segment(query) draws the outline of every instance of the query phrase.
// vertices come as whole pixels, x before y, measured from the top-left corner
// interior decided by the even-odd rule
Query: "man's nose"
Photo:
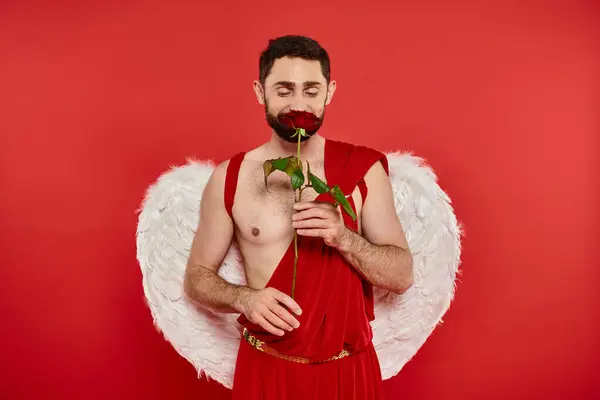
[[[306,111],[307,106],[306,102],[302,93],[294,93],[294,94],[291,100],[290,109],[294,111]]]

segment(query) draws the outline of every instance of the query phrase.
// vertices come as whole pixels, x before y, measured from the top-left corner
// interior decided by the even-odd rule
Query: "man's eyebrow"
[[[293,88],[295,85],[293,82],[289,81],[279,81],[275,83],[274,86],[280,86],[289,88]]]
[[[274,84],[274,86],[279,86],[288,88],[292,88],[295,87],[295,83],[290,81],[279,81]],[[322,86],[321,82],[315,81],[305,81],[303,85],[305,86],[303,87],[309,87]]]
[[[318,86],[322,86],[322,84],[320,82],[316,81],[307,81],[305,82],[304,83],[304,87],[311,87]]]

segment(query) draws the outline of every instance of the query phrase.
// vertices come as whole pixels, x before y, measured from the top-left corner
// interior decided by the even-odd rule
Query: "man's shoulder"
[[[386,159],[386,155],[382,151],[378,150],[373,147],[363,144],[354,143],[345,141],[337,141],[338,144],[349,157],[354,162],[362,159],[365,163],[370,164],[380,161],[384,162]]]
[[[228,167],[231,161],[231,158],[223,161],[216,165],[216,166],[213,171],[212,175],[218,179],[224,179],[225,176],[227,172]]]
[[[246,150],[239,150],[233,153],[231,153],[229,158],[223,161],[216,165],[214,172],[222,175],[226,174],[229,168],[230,164],[233,168],[236,164],[240,164],[244,159],[246,155],[256,150],[258,148],[254,148]]]
[[[231,154],[229,158],[217,164],[214,169],[213,172],[214,179],[224,184],[228,173],[230,173],[230,169],[241,168],[242,165],[248,154],[252,155],[255,152],[261,148],[261,146],[253,148],[246,150],[240,150]]]
[[[223,190],[226,184],[227,176],[230,172],[230,166],[233,167],[236,161],[236,158],[240,157],[239,153],[236,153],[229,158],[222,161],[215,166],[213,170],[209,181],[212,188],[219,191]]]
[[[341,141],[337,141],[337,143],[342,152],[348,156],[346,163],[348,167],[348,173],[353,172],[359,177],[363,177],[369,171],[374,168],[382,168],[387,173],[389,169],[387,157],[383,152],[367,145]]]
[[[341,147],[344,147],[352,151],[352,153],[359,154],[371,153],[372,154],[383,155],[383,152],[378,150],[373,147],[363,144],[358,144],[358,143],[340,140],[330,140]]]

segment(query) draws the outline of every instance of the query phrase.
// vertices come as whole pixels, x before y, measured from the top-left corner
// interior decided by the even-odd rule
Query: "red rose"
[[[320,122],[319,118],[315,115],[309,112],[301,111],[290,111],[279,118],[281,123],[295,129],[304,129],[308,131],[312,130],[318,126]]]

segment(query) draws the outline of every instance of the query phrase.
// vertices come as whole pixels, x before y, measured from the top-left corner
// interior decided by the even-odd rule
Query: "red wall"
[[[463,263],[457,295],[444,324],[397,377],[385,383],[390,399],[586,399],[599,390],[600,351],[598,227],[599,135],[600,8],[593,1],[473,3],[456,6],[428,1],[413,4],[326,2],[189,5],[123,2],[62,2],[61,6],[4,2],[0,6],[0,270],[2,361],[0,365],[0,398],[21,399],[121,398],[168,399],[228,398],[228,391],[196,379],[194,368],[179,356],[154,329],[143,299],[140,270],[135,257],[136,210],[147,186],[172,164],[182,164],[189,155],[219,161],[270,138],[262,109],[255,101],[250,82],[256,77],[258,54],[271,36],[296,32],[315,36],[329,49],[338,86],[323,132],[324,136],[369,145],[384,151],[411,150],[431,162],[466,228]]]

